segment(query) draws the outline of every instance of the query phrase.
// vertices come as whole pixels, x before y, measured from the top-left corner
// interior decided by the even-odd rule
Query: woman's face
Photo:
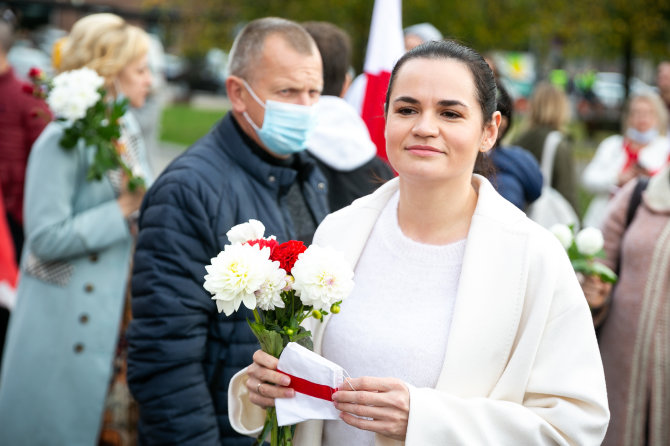
[[[126,66],[118,75],[118,86],[121,92],[126,96],[133,107],[138,108],[142,107],[146,98],[149,93],[152,81],[152,77],[150,69],[148,65],[148,54],[139,57]]]
[[[483,126],[483,117],[480,105],[476,98],[476,90],[472,74],[466,65],[454,59],[434,59],[418,58],[407,61],[397,73],[389,99],[385,136],[389,162],[402,178],[412,178],[422,180],[449,180],[459,179],[469,183],[478,152],[489,150],[495,143],[500,114],[496,112],[494,120]]]
[[[658,126],[658,120],[656,116],[654,107],[650,101],[642,98],[636,99],[632,102],[629,110],[628,121],[630,127],[632,127],[641,132],[647,131]]]

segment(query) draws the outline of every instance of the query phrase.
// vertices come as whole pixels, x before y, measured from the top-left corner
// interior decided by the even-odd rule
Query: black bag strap
[[[633,220],[636,212],[641,202],[642,193],[646,188],[649,181],[649,177],[640,177],[637,182],[634,189],[630,199],[627,211],[625,224],[624,231],[627,229]]]

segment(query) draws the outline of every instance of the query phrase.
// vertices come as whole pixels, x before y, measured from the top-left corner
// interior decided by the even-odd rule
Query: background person
[[[340,248],[355,267],[355,287],[337,316],[313,327],[315,351],[339,364],[354,377],[350,382],[355,392],[345,385],[332,396],[343,421],[312,421],[298,425],[295,445],[388,444],[424,445],[441,444],[599,444],[605,433],[608,417],[604,375],[589,311],[572,267],[557,239],[500,196],[483,176],[473,175],[477,160],[495,144],[500,117],[496,109],[496,89],[492,72],[479,53],[450,41],[424,43],[402,56],[392,73],[386,100],[386,138],[389,161],[399,175],[368,196],[326,218],[315,235],[315,243]],[[258,435],[265,417],[260,407],[274,406],[274,398],[294,396],[294,390],[278,385],[286,376],[275,371],[278,359],[257,350],[253,364],[233,378],[230,390],[238,407],[230,410],[237,430]]]
[[[600,143],[594,156],[583,172],[582,182],[586,190],[595,194],[584,217],[584,223],[589,226],[600,227],[606,212],[606,207],[610,198],[617,189],[630,180],[637,177],[654,175],[668,162],[670,153],[670,140],[666,136],[668,121],[668,113],[660,97],[652,91],[635,94],[630,100],[622,121],[622,134],[609,136]]]
[[[354,200],[373,191],[385,181],[395,176],[392,170],[385,161],[378,157],[376,147],[370,138],[368,130],[363,120],[349,104],[342,99],[348,85],[347,78],[347,70],[350,64],[351,47],[349,37],[343,30],[328,22],[307,22],[302,24],[315,41],[319,49],[323,63],[324,83],[322,94],[316,106],[317,125],[307,141],[309,153],[314,156],[320,169],[324,174],[328,182],[330,211],[334,211],[348,205]]]
[[[602,262],[618,273],[619,279],[607,303],[609,311],[600,328],[600,346],[608,391],[611,422],[603,445],[670,445],[670,432],[667,421],[670,417],[670,392],[668,388],[668,367],[670,352],[667,347],[670,336],[670,276],[667,269],[670,259],[670,166],[666,166],[660,173],[650,179],[632,220],[626,221],[637,181],[629,181],[613,197],[603,224],[606,257]],[[601,283],[594,283],[589,286],[610,287]]]
[[[166,168],[143,202],[133,279],[133,318],[127,335],[130,343],[128,382],[140,406],[140,442],[144,444],[248,445],[249,440],[235,433],[228,423],[226,398],[229,378],[249,362],[259,344],[246,323],[253,316],[250,311],[239,311],[228,317],[218,313],[210,294],[203,287],[205,267],[228,243],[226,232],[234,225],[257,218],[281,243],[295,238],[310,244],[316,227],[328,212],[328,185],[312,158],[305,152],[307,137],[314,125],[313,112],[323,86],[322,62],[316,45],[305,29],[295,22],[277,18],[265,18],[252,21],[237,36],[231,48],[226,89],[233,109],[209,132]]]
[[[670,112],[670,60],[666,60],[661,62],[660,62],[657,68],[657,85],[659,93],[665,105],[668,112]]]
[[[438,41],[443,39],[442,33],[432,24],[425,22],[406,27],[403,31],[406,52],[423,43],[431,41]]]
[[[531,152],[539,163],[541,163],[543,150],[547,136],[553,131],[561,131],[562,137],[555,154],[552,173],[551,187],[557,191],[570,203],[574,210],[578,213],[577,183],[574,162],[574,156],[571,138],[565,132],[565,127],[570,119],[570,111],[568,99],[565,92],[547,82],[541,82],[535,88],[530,99],[525,131],[515,140],[513,144],[524,148]]]
[[[86,180],[92,149],[80,143],[71,151],[59,146],[66,125],[62,122],[51,122],[35,143],[29,159],[26,177],[25,215],[26,241],[21,267],[16,307],[11,315],[0,379],[0,431],[5,444],[46,444],[95,445],[101,431],[106,398],[115,399],[123,390],[115,376],[123,374],[124,354],[121,331],[133,244],[131,226],[144,194],[143,190],[132,192],[126,189],[121,171],[111,171],[99,181]],[[63,48],[61,71],[86,67],[96,70],[105,80],[111,100],[125,95],[133,106],[141,106],[152,81],[146,63],[148,43],[146,33],[113,14],[92,14],[76,22]],[[131,125],[131,118],[127,113],[122,119],[122,141],[127,148],[126,162],[144,177],[148,186],[152,182],[138,128]],[[119,429],[133,432],[131,420],[122,420]]]
[[[13,32],[13,15],[8,9],[3,13],[0,9],[0,188],[5,205],[6,215],[12,237],[17,263],[20,259],[24,239],[23,224],[23,208],[25,173],[28,158],[32,145],[47,124],[51,119],[51,114],[45,102],[25,92],[23,88],[27,85],[17,78],[7,58],[14,39]]]
[[[539,164],[530,152],[520,147],[502,145],[502,141],[513,122],[513,101],[502,85],[497,84],[498,92],[497,109],[502,115],[495,146],[487,155],[495,167],[496,174],[493,183],[499,193],[505,198],[523,211],[534,201],[539,197],[542,191],[543,179]],[[492,65],[487,59],[487,64]]]

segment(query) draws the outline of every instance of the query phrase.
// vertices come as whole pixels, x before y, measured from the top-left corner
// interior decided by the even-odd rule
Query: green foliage
[[[566,56],[604,57],[613,58],[623,54],[626,45],[632,44],[633,53],[659,58],[667,56],[670,33],[670,3],[665,0],[595,0],[577,3],[565,0],[542,2],[535,0],[476,0],[467,2],[428,0],[407,0],[403,2],[403,26],[429,21],[448,37],[455,38],[482,51],[495,49],[532,51],[541,57],[549,55],[553,45],[559,42]],[[176,10],[179,14],[179,21],[164,20],[164,27],[183,34],[181,44],[184,54],[203,54],[207,48],[216,47],[228,50],[237,31],[248,21],[264,16],[278,16],[298,21],[317,20],[329,21],[341,27],[351,35],[353,47],[353,66],[360,72],[363,64],[374,0],[324,0],[316,3],[303,0],[259,0],[252,2],[241,0],[202,0],[195,2],[188,0],[145,0],[147,6]]]
[[[134,175],[131,170],[122,159],[117,148],[117,142],[121,135],[120,120],[127,110],[129,103],[127,99],[111,102],[100,100],[88,109],[84,117],[75,121],[65,130],[60,142],[62,149],[72,150],[81,139],[86,147],[92,147],[95,152],[92,162],[87,173],[87,181],[99,181],[107,171],[119,168],[123,170],[128,179],[128,190],[133,191],[140,187],[144,187],[144,180]],[[98,91],[101,98],[106,98],[106,90],[101,87]],[[60,121],[65,121],[61,117]]]

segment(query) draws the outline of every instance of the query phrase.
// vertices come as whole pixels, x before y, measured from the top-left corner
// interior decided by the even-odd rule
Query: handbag
[[[543,148],[541,164],[541,170],[543,175],[544,181],[540,197],[529,206],[527,213],[528,217],[548,229],[555,224],[574,225],[574,229],[579,229],[579,218],[570,204],[558,191],[551,187],[554,161],[555,155],[559,144],[562,138],[560,131],[552,131],[546,137]]]

